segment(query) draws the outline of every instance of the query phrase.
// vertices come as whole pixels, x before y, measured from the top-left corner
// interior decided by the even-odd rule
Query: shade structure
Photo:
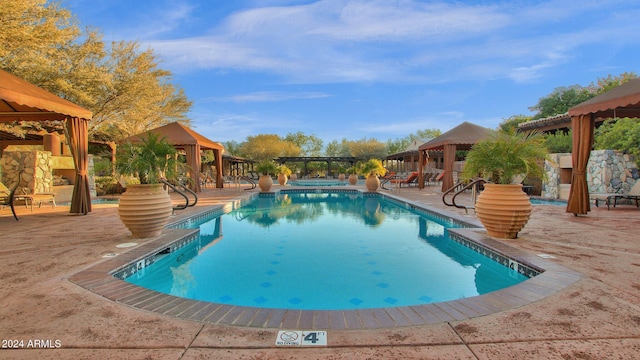
[[[147,137],[149,133],[153,133],[168,140],[176,149],[180,149],[185,151],[187,164],[190,168],[189,175],[192,180],[190,185],[192,190],[196,192],[201,192],[200,174],[201,162],[200,150],[213,150],[216,163],[216,187],[223,188],[222,167],[222,154],[224,147],[219,143],[212,141],[182,124],[178,122],[173,122],[162,126],[130,137],[123,140],[134,143],[141,142],[143,138]]]
[[[575,215],[584,214],[590,211],[589,196],[586,178],[586,169],[593,143],[595,122],[603,119],[629,117],[634,118],[640,117],[640,78],[630,81],[575,106],[568,111],[571,120],[573,132],[572,162],[572,179],[566,211]]]
[[[424,166],[427,155],[426,151],[444,151],[444,171],[442,181],[442,191],[446,191],[454,185],[453,174],[453,167],[455,160],[455,154],[457,150],[468,150],[476,143],[484,138],[494,130],[486,128],[468,122],[464,122],[459,125],[437,137],[423,144],[419,147],[420,155],[419,184],[419,188],[424,188]]]
[[[71,102],[61,98],[41,88],[0,69],[0,122],[29,121],[66,121],[66,132],[69,138],[69,144],[74,160],[76,176],[71,203],[71,213],[86,214],[91,211],[90,190],[88,184],[88,122],[92,116],[91,112]]]

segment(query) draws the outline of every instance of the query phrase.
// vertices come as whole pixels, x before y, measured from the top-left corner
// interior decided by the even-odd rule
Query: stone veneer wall
[[[21,189],[17,189],[16,193],[34,193],[49,192],[53,191],[52,171],[51,166],[52,166],[51,153],[47,151],[32,150],[30,151],[4,151],[2,157],[0,165],[2,169],[2,182],[7,186],[12,188],[17,180],[17,176],[20,170],[23,169],[20,185]]]
[[[590,193],[627,193],[640,177],[640,173],[632,156],[615,150],[596,150],[591,152],[590,158],[587,167],[587,182]],[[549,159],[545,163],[545,167],[547,171],[548,179],[543,185],[543,189],[542,196],[546,198],[559,199],[560,173],[560,158],[566,156],[571,156],[570,152],[560,154],[550,154]]]

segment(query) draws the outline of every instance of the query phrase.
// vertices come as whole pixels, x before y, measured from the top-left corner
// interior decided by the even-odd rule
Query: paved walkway
[[[21,350],[0,349],[1,359],[119,358],[136,359],[193,359],[204,358],[227,359],[394,359],[633,359],[640,351],[640,210],[626,204],[610,210],[594,207],[589,215],[576,217],[564,212],[563,206],[537,205],[528,224],[517,239],[500,241],[533,254],[548,254],[556,257],[551,261],[584,274],[582,279],[564,290],[528,305],[498,313],[460,321],[372,330],[333,330],[328,333],[328,347],[284,348],[274,346],[278,329],[215,325],[173,318],[121,305],[90,292],[70,282],[69,277],[102,261],[105,254],[127,252],[115,245],[134,241],[117,217],[117,205],[94,205],[93,212],[85,216],[70,215],[66,206],[19,209],[20,222],[16,222],[6,207],[0,214],[0,304],[0,338],[3,346],[23,346]],[[197,207],[184,211],[192,213],[249,193],[243,190],[225,189],[204,191]],[[402,188],[399,196],[443,209],[439,189]],[[463,210],[454,210],[455,214],[475,220],[475,214],[465,215]]]

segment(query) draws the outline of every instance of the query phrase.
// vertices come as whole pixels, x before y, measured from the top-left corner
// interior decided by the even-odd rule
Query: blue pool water
[[[375,196],[364,196],[360,193],[291,193],[274,196],[261,196],[239,209],[199,224],[201,236],[199,240],[159,259],[152,265],[127,278],[128,282],[176,296],[212,302],[254,307],[311,310],[337,310],[405,306],[438,302],[479,295],[516,284],[527,278],[449,238],[447,229],[453,225],[406,208],[401,204]]]
[[[292,186],[309,186],[313,187],[326,186],[347,186],[351,184],[346,180],[342,181],[333,179],[305,179],[301,180],[288,180],[288,184]],[[361,180],[357,183],[360,185],[365,183]]]

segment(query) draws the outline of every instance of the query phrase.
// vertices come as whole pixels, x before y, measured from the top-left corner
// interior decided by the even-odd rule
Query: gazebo
[[[35,122],[50,121],[64,121],[66,129],[69,135],[69,146],[72,154],[75,167],[75,179],[70,209],[70,213],[79,214],[86,214],[91,211],[91,204],[88,174],[88,121],[93,117],[91,112],[71,102],[61,98],[43,89],[0,69],[0,122],[31,121]]]
[[[476,143],[488,135],[493,130],[486,128],[467,122],[463,122],[462,124],[423,144],[419,148],[420,153],[419,164],[419,174],[418,185],[420,189],[424,188],[424,167],[428,156],[426,151],[444,151],[444,157],[443,163],[444,173],[442,180],[442,191],[445,191],[454,185],[453,172],[453,167],[455,160],[455,154],[458,149],[463,150],[468,150]]]
[[[640,78],[630,81],[586,101],[568,110],[571,119],[572,137],[573,142],[572,153],[572,173],[571,186],[566,211],[575,214],[586,214],[590,210],[589,195],[586,177],[586,169],[594,139],[594,128],[595,122],[611,118],[622,118],[626,117],[635,118],[640,117]]]
[[[196,192],[201,192],[200,172],[201,164],[201,158],[200,154],[201,150],[213,150],[216,164],[216,188],[223,188],[222,161],[222,154],[224,147],[219,143],[210,140],[178,122],[174,122],[127,138],[123,141],[129,141],[133,143],[139,142],[150,133],[154,133],[165,138],[177,149],[185,150],[187,164],[190,168],[189,175],[192,180],[192,190]]]

